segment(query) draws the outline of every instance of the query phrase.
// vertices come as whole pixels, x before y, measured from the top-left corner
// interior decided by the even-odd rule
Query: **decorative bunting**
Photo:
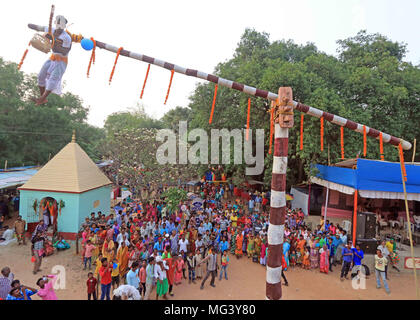
[[[270,113],[270,132],[269,149],[269,154],[273,153],[272,152],[272,147],[273,135],[274,121],[273,116],[274,112],[274,108],[271,108]]]
[[[402,170],[402,172],[404,177],[404,181],[407,181],[407,176],[404,160],[404,156],[402,147],[401,142],[398,146],[399,150],[400,163]]]
[[[367,138],[366,131],[366,127],[367,126],[363,125],[363,153],[364,157],[366,157],[367,151],[367,146],[366,142]]]
[[[111,84],[115,69],[119,56],[121,52],[122,49],[123,51],[123,47],[120,47],[117,52],[116,58],[114,64],[109,80],[109,85]]]
[[[301,114],[300,129],[300,150],[303,150],[303,129],[304,117],[304,113]]]
[[[22,57],[18,66],[18,70],[20,70],[23,63],[25,59],[28,52],[28,48],[27,48],[24,53]],[[29,41],[28,46],[29,48],[31,44],[31,43]]]
[[[213,123],[212,122],[214,111],[215,104],[217,95],[218,86],[216,83],[215,87],[213,100],[212,105],[211,112],[209,120],[209,124]]]
[[[382,161],[384,161],[384,157],[383,144],[383,137],[382,132],[380,132],[379,137],[380,153],[380,157]]]
[[[324,149],[324,117],[321,117],[320,120],[320,146],[322,152]]]
[[[249,133],[250,121],[250,114],[251,104],[251,100],[252,99],[248,98],[248,104],[247,121],[246,137],[246,141],[248,141],[249,137]]]
[[[91,55],[88,67],[87,74],[87,78],[89,78],[90,70],[92,63],[95,64],[95,60],[96,56],[95,57],[96,42],[92,36],[91,39],[93,42],[93,46]]]
[[[171,75],[169,84],[166,97],[165,100],[164,105],[166,105],[169,95],[172,83],[174,72],[173,68],[171,71]]]
[[[150,69],[150,65],[151,66],[149,62],[148,67],[146,73],[146,74],[143,85],[140,97],[140,99],[142,99],[145,87],[148,77]]]

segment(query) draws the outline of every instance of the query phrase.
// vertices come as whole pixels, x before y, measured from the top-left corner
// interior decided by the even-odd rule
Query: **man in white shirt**
[[[185,238],[185,234],[182,234],[181,238],[178,243],[179,245],[179,252],[183,257],[185,259],[187,251],[187,247],[189,243],[190,242],[186,239]]]
[[[154,275],[157,280],[156,295],[156,299],[157,301],[159,296],[163,296],[164,299],[168,299],[166,295],[169,287],[166,272],[169,268],[164,262],[160,256],[156,256],[156,263],[154,269]]]

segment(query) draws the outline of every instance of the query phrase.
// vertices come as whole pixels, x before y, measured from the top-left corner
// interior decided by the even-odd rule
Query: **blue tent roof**
[[[353,169],[337,167],[326,166],[318,164],[315,165],[319,172],[315,176],[324,180],[351,187],[360,190],[378,191],[387,192],[403,192],[403,187],[401,177],[401,171],[400,164],[398,163],[361,159],[357,159],[357,169]],[[405,164],[407,175],[406,188],[408,193],[420,193],[420,165],[410,164]]]

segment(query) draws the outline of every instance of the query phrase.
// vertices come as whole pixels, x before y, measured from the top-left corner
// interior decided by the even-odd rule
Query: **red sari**
[[[175,265],[173,261],[173,258],[168,258],[163,260],[166,261],[166,265],[170,268],[167,271],[167,275],[168,283],[169,285],[173,285],[174,283]]]
[[[329,261],[328,256],[329,258],[329,253],[328,249],[326,245],[323,246],[323,251],[320,255],[320,272],[328,274],[329,268]]]

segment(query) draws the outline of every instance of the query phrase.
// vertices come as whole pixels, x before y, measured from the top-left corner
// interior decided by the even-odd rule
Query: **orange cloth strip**
[[[300,150],[303,150],[303,135],[304,129],[303,131],[304,117],[304,113],[301,114],[300,131]]]
[[[209,124],[213,123],[212,122],[214,111],[214,110],[216,99],[218,87],[218,86],[216,83],[215,88],[214,95],[212,105],[211,112],[209,120]]]
[[[120,47],[117,52],[117,53],[114,64],[109,80],[109,84],[111,84],[115,69],[117,63],[121,50],[123,50],[123,47]]]
[[[88,67],[87,73],[87,77],[89,78],[90,70],[92,63],[95,64],[95,59],[96,55],[95,57],[96,42],[92,36],[91,39],[92,40],[94,45],[92,51]]]
[[[95,64],[95,56],[96,42],[93,38],[92,36],[91,40],[92,40],[94,44],[91,55],[88,67],[87,73],[87,77],[89,78],[90,70],[92,63]]]
[[[56,54],[52,54],[50,58],[50,60],[54,61],[58,61],[65,62],[67,65],[68,61],[68,57],[64,57]]]
[[[384,161],[384,157],[383,144],[383,136],[381,131],[379,135],[380,152],[380,157],[382,161]]]
[[[366,157],[367,151],[367,144],[365,143],[367,143],[366,139],[367,141],[366,131],[366,127],[364,124],[363,129],[363,151],[364,157]]]
[[[322,116],[320,119],[320,143],[321,145],[320,146],[322,152],[324,149],[324,119]]]
[[[399,149],[400,165],[401,165],[404,178],[405,181],[407,181],[407,176],[404,160],[404,156],[402,147],[401,142],[398,147]]]
[[[148,77],[150,69],[150,66],[152,65],[148,64],[148,68],[147,69],[146,74],[143,85],[140,97],[140,99],[142,99],[145,87]]]
[[[170,90],[172,83],[174,72],[174,70],[171,70],[171,75],[169,84],[166,97],[165,100],[164,104],[165,106],[168,99],[170,91]]]
[[[24,53],[18,66],[18,70],[20,70],[23,63],[25,59],[28,52],[28,50],[29,49],[27,48]],[[28,47],[30,46],[30,41],[28,44]]]
[[[341,159],[344,160],[344,127],[341,126],[340,129],[340,134],[341,150]]]
[[[250,114],[251,104],[251,100],[252,99],[248,98],[248,104],[247,121],[246,138],[247,142],[249,138],[249,134],[250,120]]]
[[[273,132],[274,122],[273,120],[274,108],[271,108],[270,117],[270,132],[269,149],[269,154],[273,153],[272,152],[272,148]]]

